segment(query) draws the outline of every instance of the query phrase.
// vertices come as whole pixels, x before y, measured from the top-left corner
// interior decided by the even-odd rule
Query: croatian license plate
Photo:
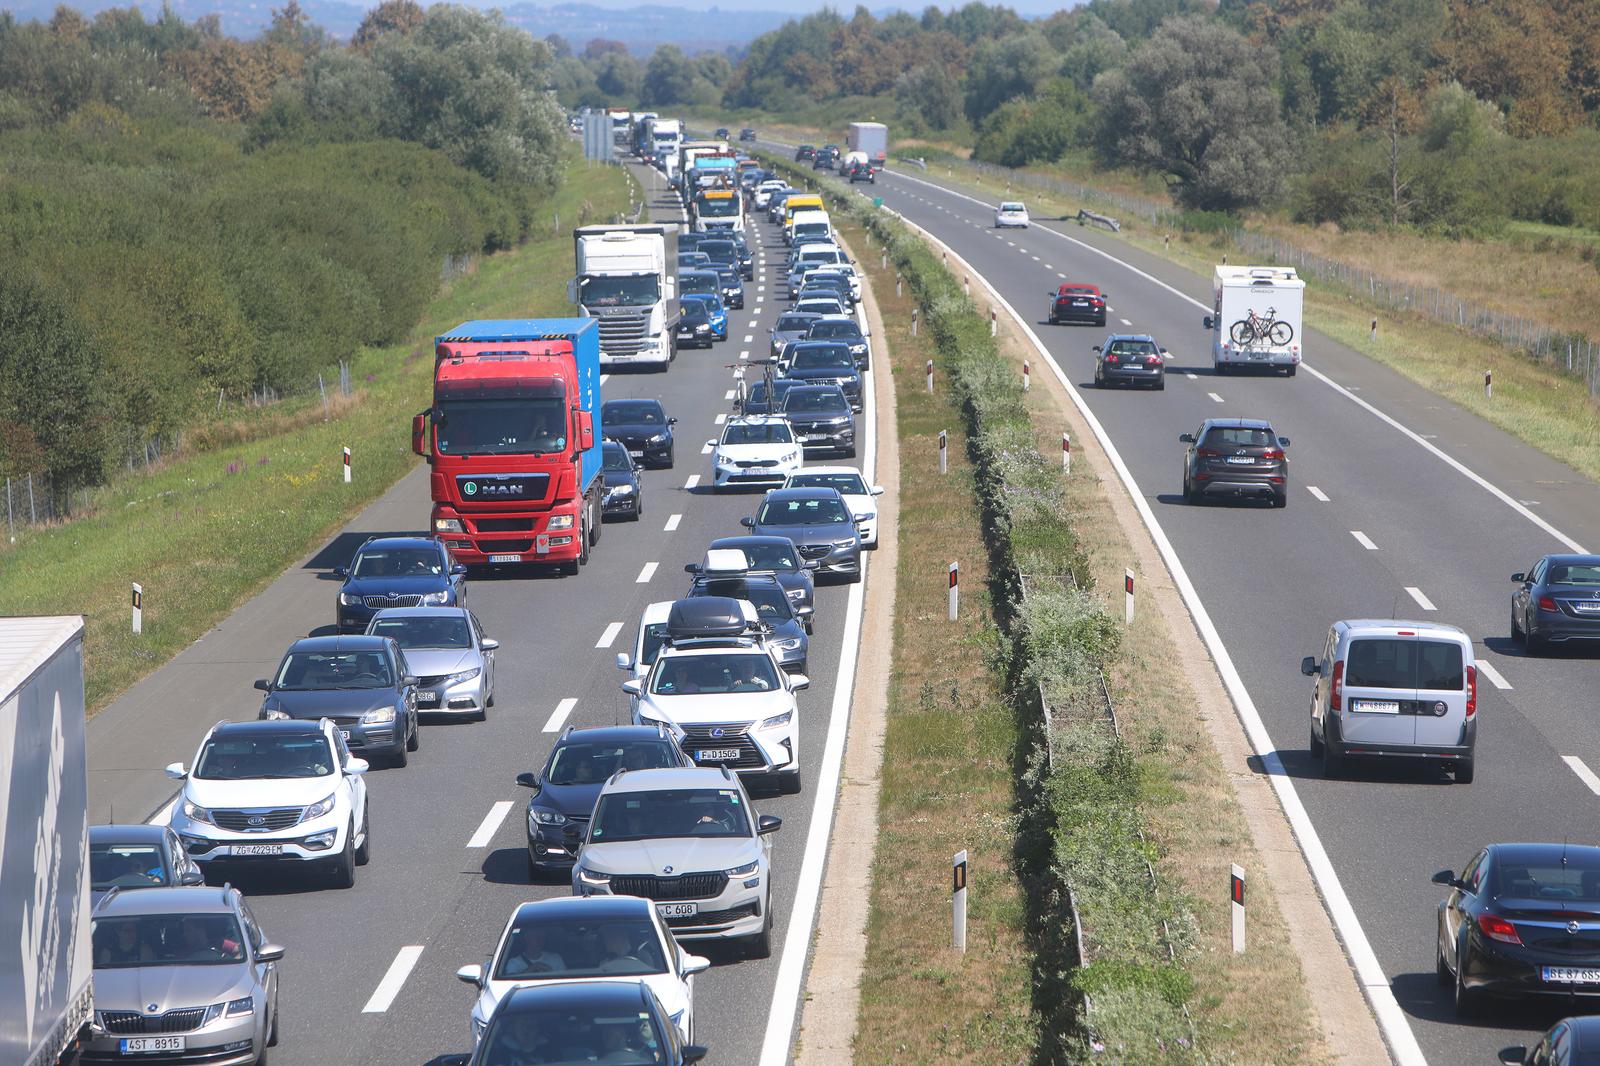
[[[1354,700],[1353,709],[1359,713],[1399,714],[1400,709],[1398,701]]]
[[[232,847],[233,856],[280,856],[283,852],[283,844],[237,844]]]
[[[1087,307],[1089,303],[1085,300],[1072,300],[1072,306],[1077,307]]]
[[[701,749],[695,752],[696,761],[709,762],[736,760],[740,755],[740,750],[736,748]]]
[[[490,564],[507,563],[515,563],[521,561],[521,556],[517,554],[496,554],[488,556]]]
[[[439,700],[439,693],[432,691],[419,691],[417,694],[417,702],[420,704],[437,704]]]
[[[1226,460],[1228,464],[1237,465],[1254,465],[1254,458],[1249,456],[1229,456]]]
[[[182,1051],[186,1049],[186,1038],[182,1036],[124,1038],[119,1041],[119,1049],[121,1054],[141,1054]]]
[[[663,918],[680,918],[697,916],[698,910],[698,905],[694,903],[662,903],[657,905],[658,914]]]
[[[1570,984],[1600,984],[1600,969],[1546,966],[1541,968],[1542,980],[1549,983]]]

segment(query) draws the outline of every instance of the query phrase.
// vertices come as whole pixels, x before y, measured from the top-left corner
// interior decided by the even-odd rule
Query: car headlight
[[[567,530],[573,528],[574,515],[567,514],[565,515],[556,515],[551,517],[547,525],[547,529],[552,531],[561,530]]]
[[[532,806],[529,811],[530,823],[555,826],[565,824],[567,820],[566,816],[557,811]]]
[[[340,592],[339,599],[342,606],[360,606],[363,602],[363,598],[360,594],[345,592]]]
[[[772,647],[779,650],[786,651],[790,651],[798,649],[801,645],[802,641],[798,636],[793,638],[788,638],[772,642]]]
[[[800,454],[798,450],[793,450],[785,454],[779,461],[785,463],[795,462],[799,460]]]
[[[758,872],[759,866],[759,861],[752,861],[752,862],[733,868],[727,870],[726,873],[729,878],[740,878],[752,876]]]
[[[464,527],[462,523],[459,519],[449,518],[439,518],[434,520],[434,526],[435,532],[446,533],[464,533]]]
[[[710,328],[709,324],[696,325],[695,330],[698,333],[702,333],[709,332]]]
[[[290,714],[280,709],[272,708],[264,711],[261,717],[265,720],[287,720],[291,718]]]
[[[479,676],[481,672],[481,668],[473,668],[468,670],[458,672],[445,678],[444,685],[448,686],[472,680]]]
[[[757,728],[761,729],[777,728],[789,724],[792,718],[794,712],[791,710],[762,720]]]
[[[336,794],[330,794],[305,809],[304,820],[319,818],[331,812],[334,808],[336,801]],[[391,718],[393,713],[391,709]]]
[[[654,435],[648,439],[647,443],[654,444],[659,444],[666,443],[668,437],[666,433],[662,432]]]
[[[849,539],[843,539],[833,542],[833,547],[838,548],[849,548],[855,546],[858,541],[854,538]]]
[[[393,706],[385,706],[372,709],[363,714],[361,720],[362,724],[386,724],[391,723],[395,720],[396,714]]]
[[[422,595],[419,601],[421,605],[443,605],[447,603],[450,597],[450,590],[441,590]]]
[[[610,495],[625,497],[633,494],[635,490],[633,485],[624,483],[614,486],[607,490]]]
[[[581,884],[596,887],[610,887],[610,875],[594,871],[580,864],[577,868],[578,879]]]
[[[182,808],[184,816],[192,821],[208,824],[215,824],[211,812],[187,799],[182,802]]]

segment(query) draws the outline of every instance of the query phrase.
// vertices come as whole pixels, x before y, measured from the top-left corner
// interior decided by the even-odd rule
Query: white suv
[[[212,863],[306,863],[327,871],[340,888],[354,884],[354,867],[368,862],[369,848],[367,787],[363,779],[368,763],[351,756],[338,731],[328,719],[309,720],[270,720],[215,724],[200,743],[191,770],[176,762],[166,767],[167,776],[185,782],[172,811],[171,823],[192,859],[208,871]]]
[[[713,448],[714,490],[743,485],[777,487],[803,465],[803,447],[796,439],[787,420],[774,416],[754,416],[730,420],[719,439],[706,442]]]

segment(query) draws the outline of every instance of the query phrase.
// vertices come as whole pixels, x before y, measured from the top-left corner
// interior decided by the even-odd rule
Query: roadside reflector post
[[[964,275],[963,282],[964,295],[970,297],[970,275]]]
[[[931,393],[934,388],[934,364],[932,359],[926,361],[925,370],[926,374],[927,390]]]
[[[1369,339],[1375,341],[1377,333],[1378,320],[1375,318],[1371,319],[1370,328]]]
[[[1488,399],[1492,398],[1492,371],[1486,370],[1484,374],[1484,384],[1485,398]]]
[[[941,265],[946,268],[948,267],[948,250],[941,250]]]
[[[967,905],[968,883],[968,852],[963,850],[953,856],[952,873],[952,923],[953,945],[955,950],[964,952],[966,944]]]
[[[1134,573],[1131,568],[1125,570],[1125,626],[1131,626],[1134,618]]]
[[[946,431],[940,430],[938,438],[939,473],[944,474],[947,472],[947,435]]]
[[[1062,469],[1064,474],[1070,474],[1071,464],[1071,453],[1070,436],[1068,432],[1063,432],[1062,437]]]
[[[914,338],[918,335],[919,315],[919,309],[915,307],[912,309],[911,326],[911,334]]]
[[[997,316],[995,311],[991,306],[990,311],[990,337],[997,337]]]
[[[1022,385],[1024,393],[1030,391],[1031,381],[1031,370],[1030,363],[1025,360],[1023,364],[1023,370]]]
[[[1230,897],[1232,940],[1232,950],[1236,955],[1245,951],[1245,873],[1239,865],[1232,864],[1230,870]]]
[[[959,574],[958,563],[951,562],[948,569],[948,619],[953,622],[958,619],[958,590]]]
[[[896,282],[896,292],[897,298],[903,296],[903,276],[897,273]]]
[[[351,453],[350,449],[347,445],[343,450],[342,463],[343,461],[343,480],[345,484],[350,484],[352,480],[351,465]]]
[[[132,584],[131,598],[132,616],[132,633],[137,635],[142,633],[142,586],[136,582]]]

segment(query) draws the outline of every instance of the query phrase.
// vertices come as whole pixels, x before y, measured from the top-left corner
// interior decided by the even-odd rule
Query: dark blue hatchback
[[[456,563],[443,543],[428,537],[387,537],[369,539],[361,545],[350,565],[337,567],[332,571],[344,580],[337,599],[337,625],[341,632],[362,633],[377,610],[393,607],[438,606],[465,606],[466,566]]]

